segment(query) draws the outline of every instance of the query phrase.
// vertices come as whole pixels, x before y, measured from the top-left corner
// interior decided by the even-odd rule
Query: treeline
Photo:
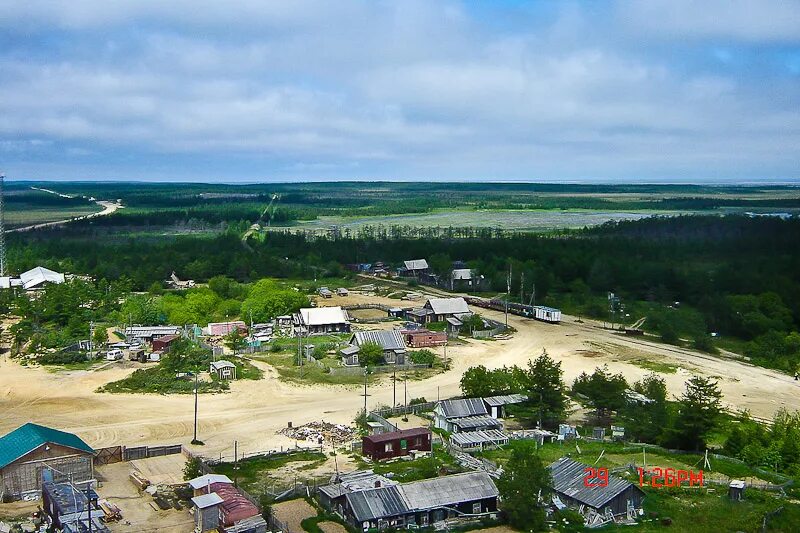
[[[794,333],[800,324],[800,221],[736,216],[683,216],[614,223],[559,235],[507,234],[490,229],[470,230],[460,228],[448,230],[365,227],[337,238],[271,231],[262,242],[250,242],[250,249],[241,244],[239,229],[212,237],[107,239],[104,227],[93,220],[54,232],[37,232],[23,236],[9,235],[9,261],[18,272],[41,263],[56,270],[90,274],[107,280],[128,276],[139,290],[165,279],[173,270],[183,279],[205,280],[221,274],[243,282],[268,277],[307,278],[344,275],[344,264],[379,261],[397,265],[408,258],[428,258],[436,266],[460,259],[484,277],[484,289],[491,294],[504,293],[510,265],[512,273],[512,297],[528,301],[535,287],[535,303],[559,306],[569,312],[600,318],[610,318],[606,294],[610,290],[622,298],[631,322],[640,316],[648,316],[648,325],[673,342],[685,336],[702,341],[712,332],[749,341],[748,352],[758,363],[792,372],[800,360],[800,346]]]

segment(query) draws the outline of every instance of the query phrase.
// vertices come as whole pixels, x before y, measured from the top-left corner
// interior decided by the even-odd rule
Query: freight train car
[[[509,313],[550,323],[560,323],[561,319],[561,310],[545,306],[535,306],[512,302],[507,303]],[[476,297],[465,297],[468,304],[478,307],[493,309],[498,311],[505,312],[506,308],[506,301],[499,299],[487,299]]]

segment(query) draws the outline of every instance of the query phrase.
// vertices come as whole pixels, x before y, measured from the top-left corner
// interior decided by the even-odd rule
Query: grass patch
[[[405,460],[399,459],[386,462],[376,462],[370,464],[356,458],[362,468],[371,468],[375,473],[380,474],[401,482],[408,482],[437,477],[442,470],[452,474],[463,471],[454,458],[440,446],[436,444],[432,456],[419,458],[412,460]]]
[[[629,361],[625,361],[641,368],[655,372],[665,374],[672,374],[676,373],[679,367],[677,365],[645,359],[636,359]]]
[[[262,483],[273,480],[269,473],[293,462],[312,462],[308,465],[304,465],[303,469],[309,469],[317,467],[327,460],[327,456],[320,452],[303,450],[301,451],[278,455],[249,457],[238,462],[238,471],[233,462],[226,462],[210,465],[215,473],[227,475],[230,479],[234,479],[247,491],[257,491]]]

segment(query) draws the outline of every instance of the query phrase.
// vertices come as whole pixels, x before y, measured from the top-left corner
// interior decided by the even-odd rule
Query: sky
[[[241,182],[320,180],[430,180],[650,182],[800,182],[800,0],[651,0],[571,2],[366,0],[362,1],[169,0],[11,0],[0,2],[0,168],[13,180],[123,180]]]

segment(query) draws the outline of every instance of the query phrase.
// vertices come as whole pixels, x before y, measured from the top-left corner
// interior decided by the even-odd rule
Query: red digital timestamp
[[[680,486],[687,481],[690,487],[697,486],[703,487],[703,471],[690,471],[671,468],[664,469],[657,467],[646,470],[640,467],[637,469],[639,476],[639,487],[647,485],[654,488],[669,487],[676,487]],[[588,467],[584,469],[584,486],[589,488],[598,487],[604,487],[608,486],[609,480],[609,473],[607,468],[598,468]],[[649,479],[645,479],[645,473],[649,474]]]

